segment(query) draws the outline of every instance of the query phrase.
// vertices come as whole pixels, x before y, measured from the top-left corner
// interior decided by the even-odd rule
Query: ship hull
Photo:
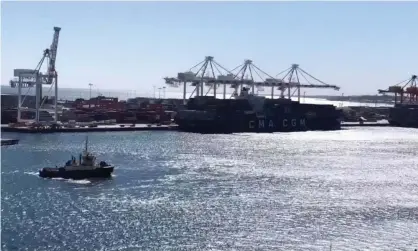
[[[263,133],[286,132],[316,131],[341,130],[341,125],[338,119],[334,119],[327,120],[325,119],[311,120],[303,118],[283,118],[279,119],[275,118],[257,118],[253,119],[248,119],[239,123],[231,121],[225,121],[223,124],[218,121],[190,120],[177,121],[179,131],[187,132],[211,134],[232,133]]]
[[[99,167],[94,169],[88,170],[66,170],[63,168],[43,168],[43,169],[39,171],[39,176],[43,178],[57,178],[72,179],[76,180],[77,179],[100,178],[110,178],[114,168],[115,167],[111,166],[109,167]]]
[[[315,130],[337,130],[341,129],[341,124],[342,112],[331,105],[302,104],[287,100],[268,100],[259,113],[252,110],[250,106],[241,100],[238,101],[208,100],[215,103],[210,106],[189,105],[189,110],[179,111],[175,119],[179,131],[199,133],[211,133],[215,134],[222,133],[239,133],[243,132],[260,133],[287,132],[312,131]]]
[[[398,105],[389,109],[389,117],[388,122],[389,120],[390,125],[399,127],[418,128],[418,105]]]

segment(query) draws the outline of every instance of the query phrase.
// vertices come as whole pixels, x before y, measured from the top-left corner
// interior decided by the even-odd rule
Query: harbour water
[[[329,250],[332,244],[332,250],[413,250],[418,247],[418,156],[416,152],[418,137],[417,129],[362,127],[330,132],[307,132],[260,134],[206,135],[173,132],[125,132],[89,133],[90,148],[100,159],[116,165],[115,175],[112,179],[103,181],[67,181],[58,179],[46,180],[37,177],[37,169],[63,163],[82,149],[86,134],[53,134],[37,135],[4,133],[2,137],[21,139],[18,145],[1,147],[1,180],[1,250],[209,250]]]

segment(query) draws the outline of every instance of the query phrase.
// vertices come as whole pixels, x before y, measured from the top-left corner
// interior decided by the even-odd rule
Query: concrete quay
[[[164,131],[175,130],[177,127],[177,125],[162,125],[158,126],[156,125],[136,124],[135,126],[118,124],[116,125],[99,125],[96,127],[74,127],[70,128],[66,127],[56,128],[41,128],[19,127],[10,127],[6,125],[2,125],[1,130],[3,132],[31,133],[62,133],[69,132],[67,133],[88,132],[102,132],[125,131]]]

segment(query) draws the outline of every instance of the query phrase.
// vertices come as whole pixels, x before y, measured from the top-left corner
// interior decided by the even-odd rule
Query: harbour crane
[[[288,97],[289,99],[297,92],[298,101],[300,101],[300,88],[326,88],[333,89],[337,91],[341,88],[335,85],[330,85],[316,78],[301,68],[300,68],[298,64],[292,64],[290,67],[276,75],[276,78],[284,73],[284,76],[280,78],[279,82],[281,82],[278,88],[281,92],[280,96],[283,98],[285,97],[284,93],[287,88],[288,92]],[[300,76],[307,82],[302,84],[299,77]],[[274,90],[272,87],[272,97],[274,94]],[[312,79],[310,82],[307,77],[309,77]],[[316,80],[317,84],[311,82]],[[294,89],[293,93],[291,94],[291,89]]]
[[[226,85],[229,85],[235,89],[235,95],[239,86],[247,85],[251,87],[254,95],[254,88],[260,89],[264,89],[264,87],[271,87],[271,98],[274,98],[274,88],[281,90],[281,97],[284,98],[284,91],[288,88],[288,98],[292,96],[290,92],[293,87],[298,91],[298,101],[300,101],[300,88],[331,88],[337,90],[341,88],[335,85],[329,85],[311,75],[302,69],[297,64],[293,64],[291,67],[280,73],[275,77],[273,77],[261,69],[252,62],[252,60],[245,60],[244,63],[236,67],[230,71],[213,60],[213,57],[207,56],[204,61],[203,61],[191,68],[192,69],[201,64],[199,71],[195,73],[190,70],[189,72],[179,73],[177,78],[164,78],[167,84],[174,87],[178,87],[180,83],[184,83],[183,101],[186,102],[186,83],[190,81],[194,87],[195,85],[199,96],[199,85],[201,88],[200,95],[203,96],[203,83],[214,88],[214,93],[216,98],[216,87],[220,84],[224,86],[223,97],[225,100],[226,96]],[[222,69],[226,72],[226,75],[221,74],[216,77],[213,68],[217,69],[220,74],[218,67]],[[212,77],[204,75],[209,65],[212,70]],[[320,84],[314,84],[307,80],[306,75],[308,76]],[[299,80],[299,76],[302,76],[308,83],[301,84]],[[288,72],[282,78],[278,78],[277,76],[284,72]],[[243,78],[248,71],[250,74],[251,78]],[[259,78],[259,80],[255,80],[254,72]],[[239,69],[237,73],[233,73],[238,69]],[[292,78],[296,76],[296,81]],[[265,78],[264,78],[260,75],[265,75]]]
[[[206,96],[213,87],[214,96],[216,97],[216,92],[219,85],[216,80],[215,69],[219,75],[223,75],[221,69],[228,74],[231,75],[233,74],[226,68],[214,60],[214,56],[206,56],[204,60],[198,63],[192,67],[187,71],[178,73],[177,77],[164,77],[165,83],[172,87],[179,87],[179,85],[183,84],[183,102],[186,103],[187,83],[191,83],[192,86],[195,86],[195,88],[190,96],[191,97],[195,92],[197,96],[204,96],[204,86],[205,84],[210,87],[206,94]],[[194,69],[199,69],[195,72],[193,72]]]
[[[257,87],[257,90],[260,91],[264,90],[263,86],[261,83],[265,82],[266,79],[271,78],[272,78],[269,74],[262,70],[256,65],[254,64],[252,60],[246,59],[243,64],[240,65],[231,71],[235,71],[235,69],[239,68],[240,70],[235,74],[234,78],[239,80],[242,82],[238,84],[232,84],[231,87],[235,89],[235,93],[237,93],[238,89],[239,86],[241,90],[244,84],[250,87],[251,87],[253,95],[255,92],[255,87]],[[245,79],[244,76],[248,73],[250,74],[250,78],[248,78],[248,75]],[[264,77],[261,76],[264,75]]]
[[[418,99],[418,84],[417,75],[412,75],[411,77],[402,81],[395,85],[391,86],[387,89],[383,90],[379,88],[378,92],[380,94],[392,93],[395,94],[395,105],[398,101],[398,95],[400,95],[400,98],[399,103],[417,103]],[[408,100],[404,100],[405,97]]]
[[[288,96],[289,100],[298,90],[298,101],[300,101],[300,88],[330,88],[338,91],[341,88],[335,85],[331,85],[327,84],[320,80],[314,77],[310,74],[300,68],[298,64],[292,64],[290,67],[276,75],[276,77],[273,77],[261,69],[257,66],[250,60],[246,60],[243,65],[239,66],[241,67],[240,72],[235,75],[235,78],[241,75],[240,79],[242,80],[241,87],[243,83],[244,84],[250,85],[254,94],[254,88],[257,87],[257,89],[262,90],[266,87],[271,87],[271,98],[274,98],[274,88],[277,87],[281,92],[280,98],[284,98],[285,97],[284,93],[287,88],[288,92]],[[247,80],[243,80],[244,72],[249,71],[251,75],[251,79]],[[303,77],[307,83],[300,83],[299,76]],[[253,72],[257,75],[261,81],[254,80]],[[315,84],[308,80],[306,76],[310,77],[310,78],[319,83]],[[279,78],[278,76],[284,74],[282,73],[286,73],[283,77]],[[236,85],[232,85],[233,89],[238,87]],[[295,89],[291,95],[291,88]],[[267,76],[264,79],[261,75]]]
[[[27,95],[33,86],[35,86],[36,106],[35,104],[36,122],[39,123],[40,119],[40,114],[39,112],[47,98],[47,96],[44,98],[42,94],[42,85],[50,85],[49,93],[53,87],[55,87],[54,106],[55,112],[54,121],[58,121],[57,105],[58,95],[58,75],[56,69],[56,61],[60,29],[60,27],[54,27],[54,33],[52,43],[49,48],[45,49],[42,57],[35,69],[14,69],[14,79],[10,81],[10,86],[13,88],[18,88],[18,114],[17,118],[18,122],[21,121],[21,109]],[[42,74],[41,69],[45,61],[47,58],[47,72]],[[28,88],[28,89],[22,100],[22,88]]]

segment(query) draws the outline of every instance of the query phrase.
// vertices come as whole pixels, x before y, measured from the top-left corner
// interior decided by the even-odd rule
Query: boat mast
[[[88,151],[88,136],[86,136],[85,149],[86,154]]]

